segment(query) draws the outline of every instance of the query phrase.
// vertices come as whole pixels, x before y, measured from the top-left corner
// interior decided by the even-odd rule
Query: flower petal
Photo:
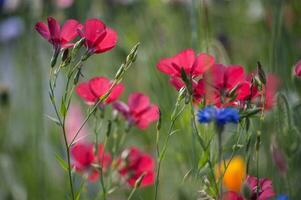
[[[62,45],[63,44],[67,43],[74,39],[78,34],[78,33],[77,29],[81,27],[81,24],[76,20],[70,19],[65,22],[63,26],[60,35]]]
[[[49,17],[47,18],[48,24],[48,26],[50,34],[50,39],[52,44],[55,45],[59,44],[60,42],[60,25],[57,21],[57,20],[51,17]]]
[[[50,39],[50,35],[49,30],[46,24],[42,22],[39,22],[35,24],[34,30],[35,28],[37,32],[38,30],[38,32],[44,39],[48,40]]]
[[[83,82],[79,84],[76,88],[76,93],[83,99],[88,103],[90,104],[95,102],[97,98],[92,92],[91,90],[88,82]]]
[[[213,56],[204,53],[200,53],[196,59],[191,71],[191,73],[193,76],[197,76],[201,75],[214,65],[215,60]]]
[[[104,38],[101,42],[98,43],[96,48],[95,53],[102,53],[107,51],[115,47],[117,42],[117,37],[118,39],[117,31],[116,33],[113,29],[107,28],[106,29],[106,34]]]
[[[136,92],[131,94],[128,99],[128,105],[130,109],[131,112],[137,114],[145,109],[149,107],[150,103],[149,97],[145,95],[141,94],[143,93]]]

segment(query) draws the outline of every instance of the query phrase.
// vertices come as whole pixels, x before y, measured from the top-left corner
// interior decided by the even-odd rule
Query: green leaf
[[[200,170],[205,166],[209,159],[209,152],[208,151],[204,151],[201,158],[199,159],[198,166],[199,171]]]
[[[66,116],[67,110],[64,99],[62,98],[60,110],[61,115],[64,117]]]
[[[66,171],[68,171],[68,166],[67,162],[59,155],[57,154],[55,155],[56,159],[62,168]]]
[[[52,117],[48,115],[45,115],[48,119],[55,123],[55,124],[60,125],[60,121],[56,118]]]

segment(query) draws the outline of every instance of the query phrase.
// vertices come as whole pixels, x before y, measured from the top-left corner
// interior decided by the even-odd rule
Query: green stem
[[[174,116],[172,116],[171,122],[169,127],[167,136],[164,143],[161,154],[160,155],[157,150],[157,155],[158,156],[157,161],[158,164],[157,165],[156,177],[155,186],[155,198],[153,199],[157,200],[158,196],[158,191],[159,181],[161,166],[163,159],[164,159],[167,148],[170,138],[170,137],[172,134],[173,129],[175,124],[175,122],[183,111],[185,109],[183,108]],[[175,105],[174,109],[172,113],[173,113],[172,115],[177,112],[179,105],[179,100],[178,100]],[[158,139],[157,142],[157,149],[159,149],[158,146]]]

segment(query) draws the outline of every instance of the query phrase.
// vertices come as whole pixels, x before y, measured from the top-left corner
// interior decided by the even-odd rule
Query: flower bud
[[[251,199],[252,192],[250,187],[248,183],[245,182],[242,187],[242,193],[246,200],[247,199]]]

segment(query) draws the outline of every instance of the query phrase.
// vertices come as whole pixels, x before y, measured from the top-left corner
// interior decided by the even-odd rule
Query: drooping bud
[[[260,62],[258,60],[257,65],[257,71],[259,78],[262,84],[263,83],[265,86],[266,84],[266,76],[264,71]]]
[[[274,134],[272,137],[271,145],[270,147],[273,161],[276,166],[281,174],[283,175],[286,174],[286,173],[288,169],[288,165],[284,154],[278,145],[276,140],[276,136]]]

